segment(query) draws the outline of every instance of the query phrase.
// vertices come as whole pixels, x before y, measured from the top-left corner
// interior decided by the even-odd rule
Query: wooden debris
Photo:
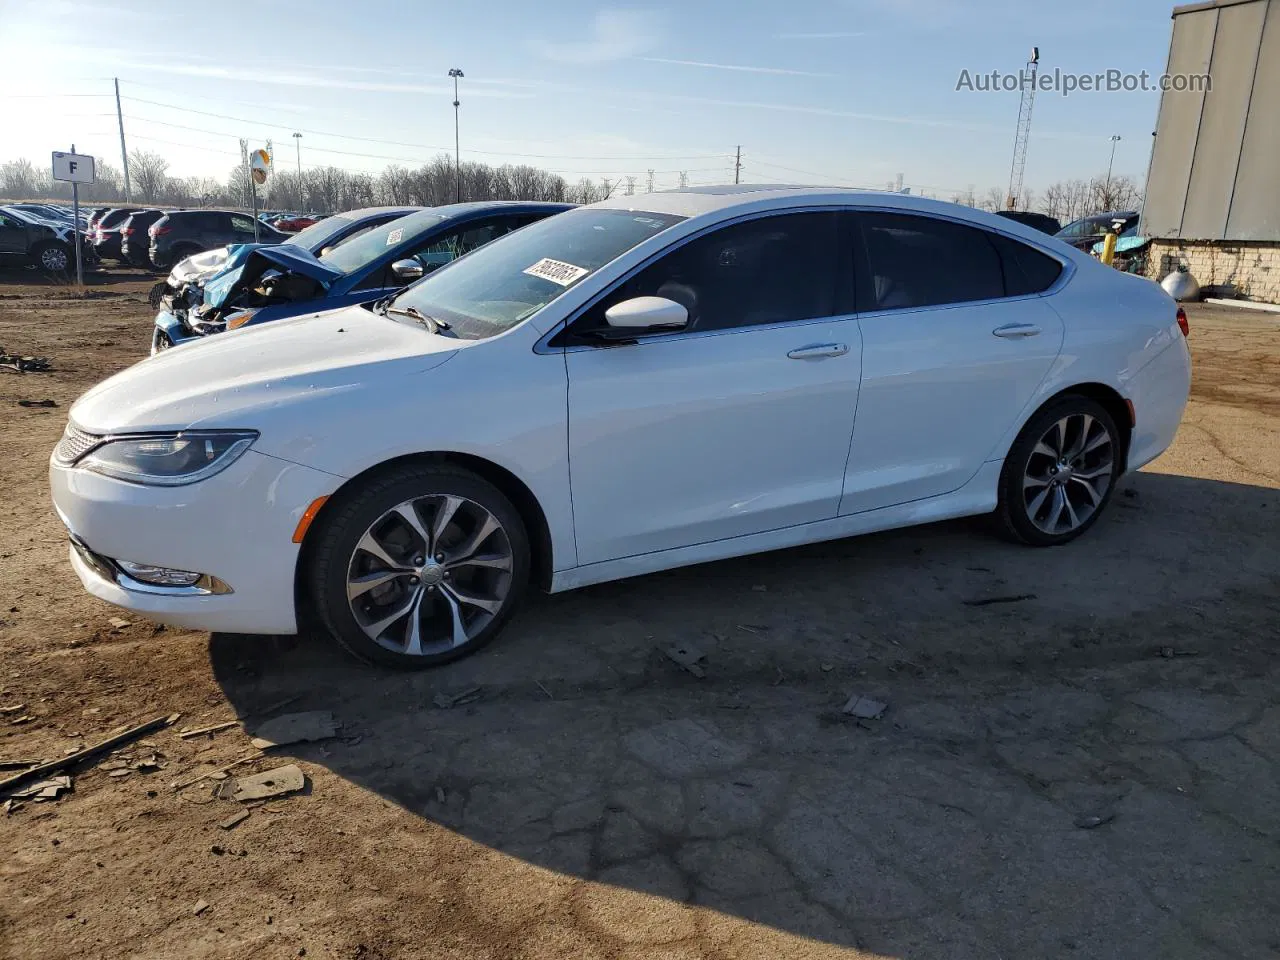
[[[306,784],[305,776],[300,768],[293,763],[282,767],[230,781],[220,787],[219,794],[237,801],[268,799],[304,789]]]
[[[179,733],[179,737],[184,740],[204,735],[216,733],[237,726],[240,722],[237,720],[233,720],[206,727],[183,731]]]
[[[842,709],[842,713],[858,719],[879,719],[887,708],[887,704],[855,693],[846,703]]]
[[[63,775],[33,783],[11,793],[11,797],[15,799],[28,799],[38,801],[57,799],[64,792],[72,789],[72,780],[70,776]]]
[[[196,902],[192,909],[194,915],[198,916],[208,910],[210,906],[205,900],[201,899]]]
[[[251,816],[250,811],[246,809],[238,812],[234,815],[219,824],[219,827],[224,830],[230,830]]]
[[[667,647],[661,648],[661,652],[668,658],[697,678],[702,679],[706,677],[706,670],[698,663],[706,658],[702,651],[690,644],[674,644]]]
[[[61,758],[37,766],[0,781],[0,795],[10,795],[16,787],[49,774],[59,772],[176,722],[179,714],[174,714],[167,717],[159,717],[120,732],[99,743]]]
[[[15,759],[13,760],[0,760],[0,770],[23,769],[36,766],[44,762],[39,759]]]
[[[256,752],[246,755],[221,768],[207,770],[185,780],[174,781],[170,787],[176,791],[180,791],[196,784],[205,779],[225,779],[228,771],[242,764],[262,758],[262,753]]]

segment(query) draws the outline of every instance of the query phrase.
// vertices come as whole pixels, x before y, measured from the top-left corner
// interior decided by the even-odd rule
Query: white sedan
[[[1113,270],[1031,228],[960,206],[897,195],[829,189],[745,186],[621,197],[551,217],[482,248],[385,301],[238,331],[149,358],[99,385],[77,401],[50,468],[53,500],[72,537],[71,562],[91,594],[161,622],[219,631],[284,635],[317,624],[363,659],[406,668],[437,664],[474,651],[502,629],[531,582],[552,592],[689,564],[966,515],[992,513],[1006,533],[1032,546],[1064,545],[1099,520],[1123,472],[1138,469],[1171,444],[1190,390],[1185,317],[1157,285]]]

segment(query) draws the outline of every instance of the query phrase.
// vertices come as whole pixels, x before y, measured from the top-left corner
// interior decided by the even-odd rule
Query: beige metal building
[[[1201,285],[1234,285],[1244,297],[1280,303],[1280,0],[1214,0],[1177,7],[1173,12],[1173,31],[1166,74],[1175,80],[1208,73],[1208,88],[1190,82],[1162,94],[1147,184],[1141,232],[1153,239],[1147,273],[1157,280],[1183,265]]]

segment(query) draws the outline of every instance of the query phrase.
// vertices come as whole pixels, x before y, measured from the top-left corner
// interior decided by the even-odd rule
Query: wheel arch
[[[1134,424],[1134,415],[1130,403],[1113,387],[1100,382],[1084,382],[1065,387],[1048,397],[1026,415],[1013,433],[1002,455],[1007,457],[1010,449],[1027,424],[1049,406],[1069,396],[1082,396],[1099,404],[1107,411],[1121,433],[1121,456],[1122,472],[1127,471],[1128,455]]]
[[[554,568],[553,550],[549,524],[542,506],[526,483],[508,469],[482,457],[463,453],[438,451],[403,455],[377,464],[349,478],[327,498],[308,526],[297,557],[294,575],[295,608],[301,618],[307,609],[303,595],[305,584],[304,570],[310,561],[310,550],[315,542],[309,533],[346,492],[377,474],[410,464],[449,463],[469,470],[495,486],[511,501],[525,525],[531,548],[532,582],[544,590],[549,589]]]

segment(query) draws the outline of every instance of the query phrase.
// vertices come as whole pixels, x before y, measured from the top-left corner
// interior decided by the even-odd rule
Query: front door
[[[856,216],[861,226],[858,284],[863,352],[862,386],[840,513],[849,514],[950,493],[971,479],[987,459],[998,455],[995,446],[1020,417],[1059,354],[1064,332],[1061,318],[1038,293],[1055,282],[1062,268],[1057,261],[1015,240],[947,220],[911,215],[867,213]]]
[[[0,256],[26,255],[27,251],[27,234],[26,225],[13,216],[0,213]]]
[[[566,338],[571,486],[579,563],[592,563],[731,538],[832,518],[836,515],[858,394],[861,346],[851,298],[851,279],[835,212],[767,216],[720,228],[678,247],[623,282],[573,323]],[[686,330],[645,337],[623,346],[598,346],[581,332],[604,325],[603,312],[611,304],[642,295],[662,296],[685,305],[690,317]]]

